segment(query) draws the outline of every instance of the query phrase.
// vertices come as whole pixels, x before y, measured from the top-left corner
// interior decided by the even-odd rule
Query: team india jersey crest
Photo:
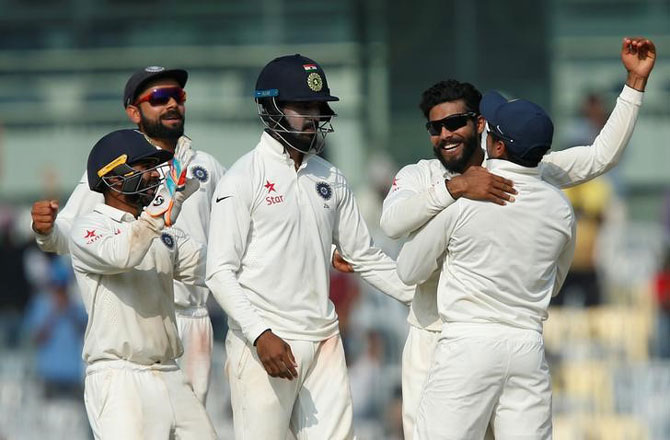
[[[160,237],[162,242],[167,248],[171,250],[174,248],[175,244],[175,239],[171,234],[167,232],[163,232]]]
[[[207,170],[203,167],[199,165],[195,165],[197,166],[192,167],[191,171],[193,176],[201,182],[204,183],[208,180],[209,176],[209,174]]]
[[[332,196],[332,189],[330,185],[326,182],[320,182],[316,184],[316,190],[319,195],[325,200],[329,200]]]

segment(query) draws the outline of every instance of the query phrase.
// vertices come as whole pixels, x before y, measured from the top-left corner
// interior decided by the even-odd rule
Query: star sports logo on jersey
[[[278,204],[284,202],[284,195],[269,195],[272,193],[276,193],[275,184],[269,180],[266,180],[266,184],[264,186],[267,190],[266,203],[267,205],[271,205]]]
[[[100,239],[103,235],[97,235],[95,229],[93,230],[86,230],[85,232],[84,239],[86,240],[86,244],[89,245]]]

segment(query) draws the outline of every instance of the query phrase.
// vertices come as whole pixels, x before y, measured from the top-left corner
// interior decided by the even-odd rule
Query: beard
[[[461,156],[450,160],[445,159],[442,153],[442,147],[457,139],[449,138],[441,142],[436,146],[433,147],[433,152],[436,157],[449,172],[454,173],[462,174],[468,165],[472,157],[479,147],[479,137],[476,133],[471,136],[463,139],[462,138],[463,148]]]
[[[135,207],[140,212],[153,201],[158,191],[158,188],[161,183],[161,178],[151,178],[147,179],[143,178],[133,193],[125,194],[125,199],[128,204]]]
[[[140,111],[141,121],[140,123],[144,134],[151,138],[171,140],[175,141],[184,134],[184,115],[177,110],[173,109],[160,116],[157,120],[150,120]],[[174,126],[167,126],[162,123],[164,119],[176,117],[181,119],[180,123]]]
[[[302,133],[281,132],[281,136],[288,145],[286,145],[302,153],[307,154],[318,144],[318,124],[312,121],[305,121],[301,127],[293,127],[284,116],[278,125],[281,127],[286,127],[287,131],[298,131]],[[312,134],[309,130],[315,130]]]

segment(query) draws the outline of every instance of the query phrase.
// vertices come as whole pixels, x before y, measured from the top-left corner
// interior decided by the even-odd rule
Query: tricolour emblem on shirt
[[[198,165],[191,167],[191,172],[193,176],[201,182],[204,183],[208,181],[209,175],[208,171],[203,167],[199,165]]]
[[[323,182],[318,182],[316,185],[316,190],[319,195],[325,200],[329,200],[332,196],[332,189],[330,185],[326,182],[321,181]]]
[[[174,249],[175,243],[175,239],[171,234],[167,232],[163,232],[161,235],[161,240],[168,249]]]

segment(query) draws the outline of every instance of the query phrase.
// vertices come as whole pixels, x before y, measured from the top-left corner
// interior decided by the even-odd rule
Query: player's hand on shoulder
[[[35,232],[42,235],[46,235],[50,234],[53,228],[59,207],[57,200],[41,200],[43,201],[38,201],[33,204],[31,211],[32,223],[33,221],[32,227]]]
[[[269,330],[261,334],[256,341],[256,347],[259,358],[265,369],[270,376],[283,378],[291,380],[297,377],[297,365],[289,344]]]
[[[514,201],[513,195],[518,193],[513,186],[513,181],[491,173],[481,166],[471,166],[462,175],[454,177],[446,182],[447,188],[452,197],[456,199],[463,197],[473,200],[477,200],[488,201],[502,205]]]

